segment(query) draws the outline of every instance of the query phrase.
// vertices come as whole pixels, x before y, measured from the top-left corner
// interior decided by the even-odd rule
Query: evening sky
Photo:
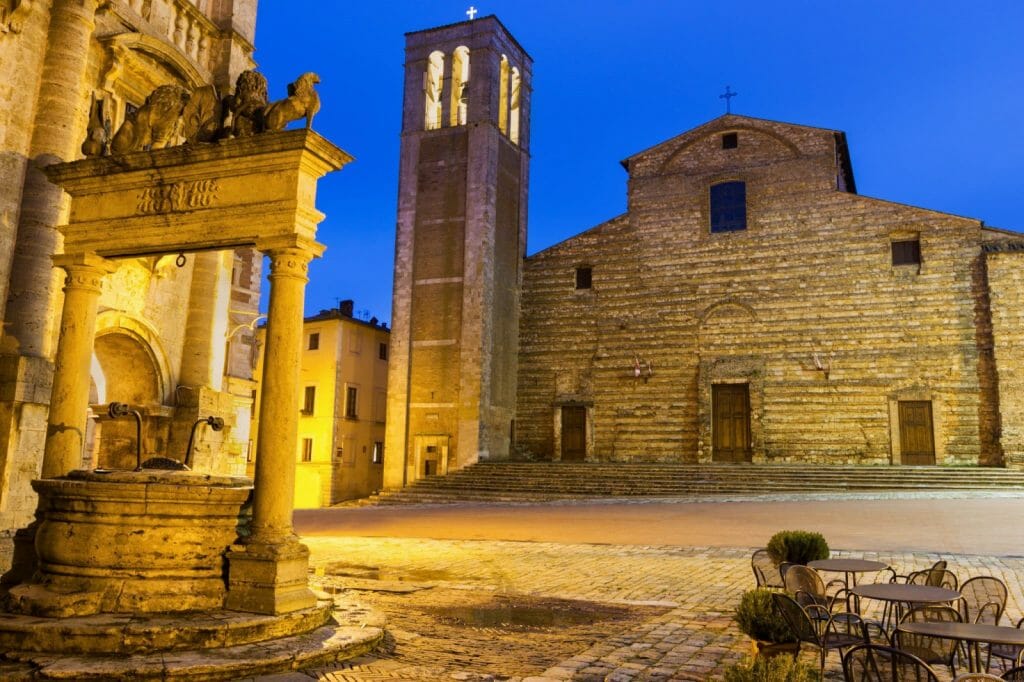
[[[816,1],[597,0],[500,0],[478,2],[478,17],[495,14],[534,59],[527,253],[534,253],[624,212],[627,175],[618,161],[724,114],[723,91],[728,84],[738,95],[732,102],[733,113],[846,131],[859,194],[975,218],[995,227],[1024,231],[1024,205],[1021,180],[1024,163],[1024,1]],[[390,320],[405,33],[465,20],[469,3],[444,0],[393,0],[385,3],[332,0],[260,0],[255,59],[269,80],[273,100],[284,96],[287,83],[306,70],[320,74],[322,107],[313,128],[357,158],[354,163],[321,181],[317,204],[327,215],[317,236],[329,249],[311,268],[306,310],[310,315],[351,297],[358,312]]]

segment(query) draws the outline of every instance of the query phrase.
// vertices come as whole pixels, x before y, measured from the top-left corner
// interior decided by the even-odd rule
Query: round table
[[[848,586],[856,586],[856,573],[875,572],[888,569],[889,565],[883,562],[869,560],[849,558],[838,558],[810,561],[807,566],[819,571],[836,572],[841,572],[845,574],[844,579]]]
[[[932,604],[953,603],[961,597],[960,591],[945,588],[925,585],[898,583],[872,583],[854,587],[849,590],[855,597],[879,600],[892,604],[896,607],[890,611],[889,618],[883,620],[895,619],[898,624],[900,604]],[[892,627],[886,626],[886,630],[893,631]]]
[[[983,672],[985,668],[983,664],[980,646],[982,643],[1007,645],[1024,647],[1024,630],[1013,627],[976,623],[967,623],[936,621],[916,622],[902,623],[897,628],[901,632],[960,641],[968,643],[967,652],[968,669],[972,672]]]

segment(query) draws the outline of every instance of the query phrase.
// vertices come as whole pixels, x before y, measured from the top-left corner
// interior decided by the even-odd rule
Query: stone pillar
[[[28,166],[25,178],[19,224],[6,312],[5,348],[24,356],[47,357],[52,353],[52,315],[47,314],[53,304],[55,289],[51,258],[60,248],[60,238],[57,229],[65,203],[62,190],[47,179],[41,170],[46,165],[74,159],[83,139],[88,101],[84,87],[91,39],[95,26],[96,0],[53,0],[49,32]]]
[[[81,466],[89,405],[90,371],[95,335],[96,314],[103,276],[115,270],[114,264],[93,254],[72,256],[57,256],[53,261],[67,272],[64,290],[64,302],[48,422],[47,434],[41,475],[43,479],[60,477]]]
[[[316,599],[307,586],[308,548],[299,542],[292,525],[298,425],[298,397],[305,286],[309,261],[320,252],[317,244],[306,247],[263,249],[271,258],[269,306],[261,388],[262,392],[255,468],[252,536],[242,545],[236,545],[229,553],[229,589],[226,605],[228,609],[273,614],[314,607]]]

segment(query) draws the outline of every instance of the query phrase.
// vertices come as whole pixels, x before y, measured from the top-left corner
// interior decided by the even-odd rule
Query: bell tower
[[[520,290],[525,249],[529,146],[529,121],[532,60],[494,15],[407,34],[391,343],[389,366],[384,486],[397,488],[425,476],[448,473],[480,460],[508,458],[514,429]]]

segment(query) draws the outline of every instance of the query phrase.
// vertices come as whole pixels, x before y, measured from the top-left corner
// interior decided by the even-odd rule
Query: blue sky
[[[720,95],[728,84],[735,93],[733,113],[846,131],[859,193],[980,219],[993,226],[1024,231],[1024,81],[1024,2],[903,1],[633,0],[504,1],[475,3],[482,16],[495,13],[534,59],[528,253],[533,253],[624,212],[626,175],[619,160],[725,113]],[[317,204],[327,215],[317,238],[329,247],[325,257],[311,266],[306,309],[308,315],[353,298],[357,309],[388,321],[390,314],[405,33],[464,20],[468,2],[413,0],[367,3],[338,0],[260,0],[255,59],[270,82],[272,99],[283,98],[287,83],[310,69],[320,74],[322,109],[313,125],[316,130],[356,157],[355,163],[321,181]]]

